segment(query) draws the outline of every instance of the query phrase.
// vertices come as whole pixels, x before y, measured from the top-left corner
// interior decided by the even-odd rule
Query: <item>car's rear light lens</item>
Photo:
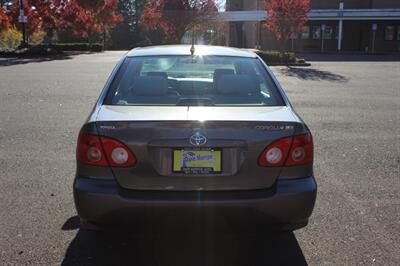
[[[302,165],[310,163],[313,161],[313,141],[311,133],[308,133],[308,134],[296,136],[295,135],[290,153],[290,154],[285,165],[288,166]]]
[[[298,147],[294,149],[293,150],[291,154],[291,156],[292,160],[297,162],[303,160],[305,157],[305,151],[303,147]]]
[[[268,163],[275,164],[279,163],[282,159],[283,157],[282,150],[276,147],[273,147],[267,151],[266,156],[265,156]]]
[[[136,164],[136,159],[133,153],[123,144],[113,139],[105,137],[101,137],[101,139],[105,152],[106,153],[109,160],[110,165],[114,167],[130,167]]]
[[[102,147],[100,141],[100,137],[86,134],[80,134],[79,136],[77,150],[77,156],[78,160],[85,164],[100,166],[109,166],[106,158],[104,155]]]
[[[292,143],[292,137],[288,138],[287,138],[279,140],[273,143],[266,148],[263,152],[259,158],[259,165],[264,167],[273,166],[283,166],[283,165],[286,160],[290,147]]]
[[[111,154],[112,161],[118,164],[124,164],[128,161],[129,157],[128,151],[124,149],[119,147],[114,149]]]
[[[311,132],[306,134],[293,137],[285,138],[274,142],[265,149],[259,158],[259,165],[265,167],[272,167],[291,166],[302,165],[310,163],[313,161],[313,142]]]
[[[96,147],[90,147],[87,152],[87,157],[90,161],[95,162],[96,162],[100,161],[102,157],[102,153],[100,149]]]
[[[78,141],[77,156],[78,160],[85,164],[100,166],[126,167],[130,167],[136,165],[136,159],[133,153],[123,144],[113,139],[105,137],[100,137],[92,135],[84,134],[80,134]]]

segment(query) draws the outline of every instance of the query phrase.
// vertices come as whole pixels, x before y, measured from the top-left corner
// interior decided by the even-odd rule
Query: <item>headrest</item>
[[[255,94],[260,92],[258,90],[257,92],[257,87],[253,79],[248,75],[223,75],[219,80],[217,84],[217,92],[224,95],[229,96],[247,96],[250,94]]]
[[[234,70],[232,69],[215,69],[213,77],[214,81],[215,82],[216,82],[224,75],[232,75],[234,74]]]
[[[168,83],[167,79],[162,77],[156,76],[141,76],[139,77],[135,77],[134,82],[133,90],[133,94],[136,96],[163,96],[167,94],[168,92]]]
[[[166,72],[149,72],[148,71],[147,76],[151,76],[153,77],[157,76],[159,77],[163,77],[167,79],[168,79],[168,76]]]

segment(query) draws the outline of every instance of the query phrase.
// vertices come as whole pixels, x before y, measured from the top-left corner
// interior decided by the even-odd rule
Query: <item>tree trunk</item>
[[[293,37],[291,39],[291,51],[294,52],[294,41],[295,41]]]
[[[107,33],[106,35],[106,29],[107,28],[103,27],[103,50],[106,50],[107,40],[106,41],[107,35],[106,37]]]
[[[89,32],[87,32],[89,46],[91,50],[92,44],[92,34],[90,30]]]
[[[54,36],[54,32],[53,30],[49,30],[46,35],[46,36],[48,40],[48,45],[51,46],[53,45],[53,41],[52,41]]]
[[[174,36],[169,40],[168,41],[169,44],[180,44],[182,39],[186,32],[182,33],[176,33],[175,36]]]
[[[283,52],[285,51],[286,44],[286,40],[283,38],[281,38],[279,42],[280,47],[280,51]]]

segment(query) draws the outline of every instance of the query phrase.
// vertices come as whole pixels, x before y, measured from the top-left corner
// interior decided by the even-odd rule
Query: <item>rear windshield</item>
[[[127,58],[122,65],[112,84],[104,104],[113,105],[142,105],[197,106],[280,106],[285,105],[273,81],[261,62],[256,58],[229,57],[217,56],[148,56]]]

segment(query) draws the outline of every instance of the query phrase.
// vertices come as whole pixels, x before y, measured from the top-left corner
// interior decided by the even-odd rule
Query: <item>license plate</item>
[[[207,150],[188,150],[183,149],[179,150],[173,150],[173,172],[179,173],[192,174],[203,174],[222,173],[222,151],[213,149]]]

